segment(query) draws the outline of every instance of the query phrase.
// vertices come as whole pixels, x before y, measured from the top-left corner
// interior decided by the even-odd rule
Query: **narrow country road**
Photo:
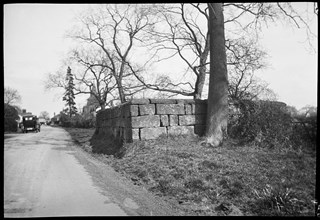
[[[133,185],[105,164],[98,161],[76,146],[74,144],[70,136],[64,129],[56,127],[42,126],[40,133],[29,133],[25,134],[21,133],[5,135],[4,146],[4,217],[20,217],[75,216],[110,216],[114,215],[118,216],[129,215],[175,215],[179,214],[170,206],[158,198],[153,197],[145,190]]]

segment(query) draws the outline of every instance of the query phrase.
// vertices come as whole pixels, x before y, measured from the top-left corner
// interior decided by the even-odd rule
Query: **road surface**
[[[179,215],[176,209],[160,199],[153,196],[144,189],[134,185],[119,174],[115,172],[112,168],[92,157],[74,144],[70,136],[64,129],[57,127],[42,126],[40,133],[20,133],[8,135],[5,134],[4,147],[4,217],[39,217],[72,216],[101,216],[148,215]]]

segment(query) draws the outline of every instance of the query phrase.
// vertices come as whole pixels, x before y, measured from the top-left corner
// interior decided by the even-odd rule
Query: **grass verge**
[[[117,171],[123,174],[136,184],[141,185],[152,192],[178,204],[186,214],[195,215],[245,215],[284,216],[314,216],[314,208],[316,169],[316,163],[315,152],[294,151],[289,149],[266,149],[253,146],[242,146],[229,142],[224,143],[221,147],[214,148],[202,146],[200,138],[180,137],[162,138],[155,140],[142,141],[124,144],[122,148],[111,147],[112,151],[106,152],[114,155],[101,154],[99,150],[95,152],[91,149],[103,149],[113,145],[106,138],[94,135],[94,129],[84,129],[68,128],[67,130],[75,141],[100,160],[110,165]]]

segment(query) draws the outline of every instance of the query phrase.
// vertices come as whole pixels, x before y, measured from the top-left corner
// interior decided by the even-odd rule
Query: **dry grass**
[[[116,170],[124,174],[136,184],[140,184],[154,193],[169,199],[179,204],[186,213],[204,215],[314,215],[315,174],[316,167],[315,152],[310,152],[273,149],[263,149],[252,146],[239,146],[227,141],[223,146],[214,148],[203,146],[198,138],[178,137],[172,137],[168,139],[162,138],[157,140],[143,141],[125,144],[121,151],[121,158],[99,154],[93,154],[99,159],[109,164]],[[67,129],[74,138],[81,137],[79,133],[88,131],[88,129],[74,131]],[[108,146],[106,141],[96,141],[95,144],[100,144],[100,148]]]

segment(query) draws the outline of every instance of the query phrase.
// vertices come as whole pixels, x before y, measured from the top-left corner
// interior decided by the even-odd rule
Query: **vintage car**
[[[26,132],[31,131],[40,132],[40,128],[41,126],[39,121],[37,117],[38,116],[33,115],[29,115],[27,116],[23,116],[22,119],[22,132],[24,133],[28,133]]]

